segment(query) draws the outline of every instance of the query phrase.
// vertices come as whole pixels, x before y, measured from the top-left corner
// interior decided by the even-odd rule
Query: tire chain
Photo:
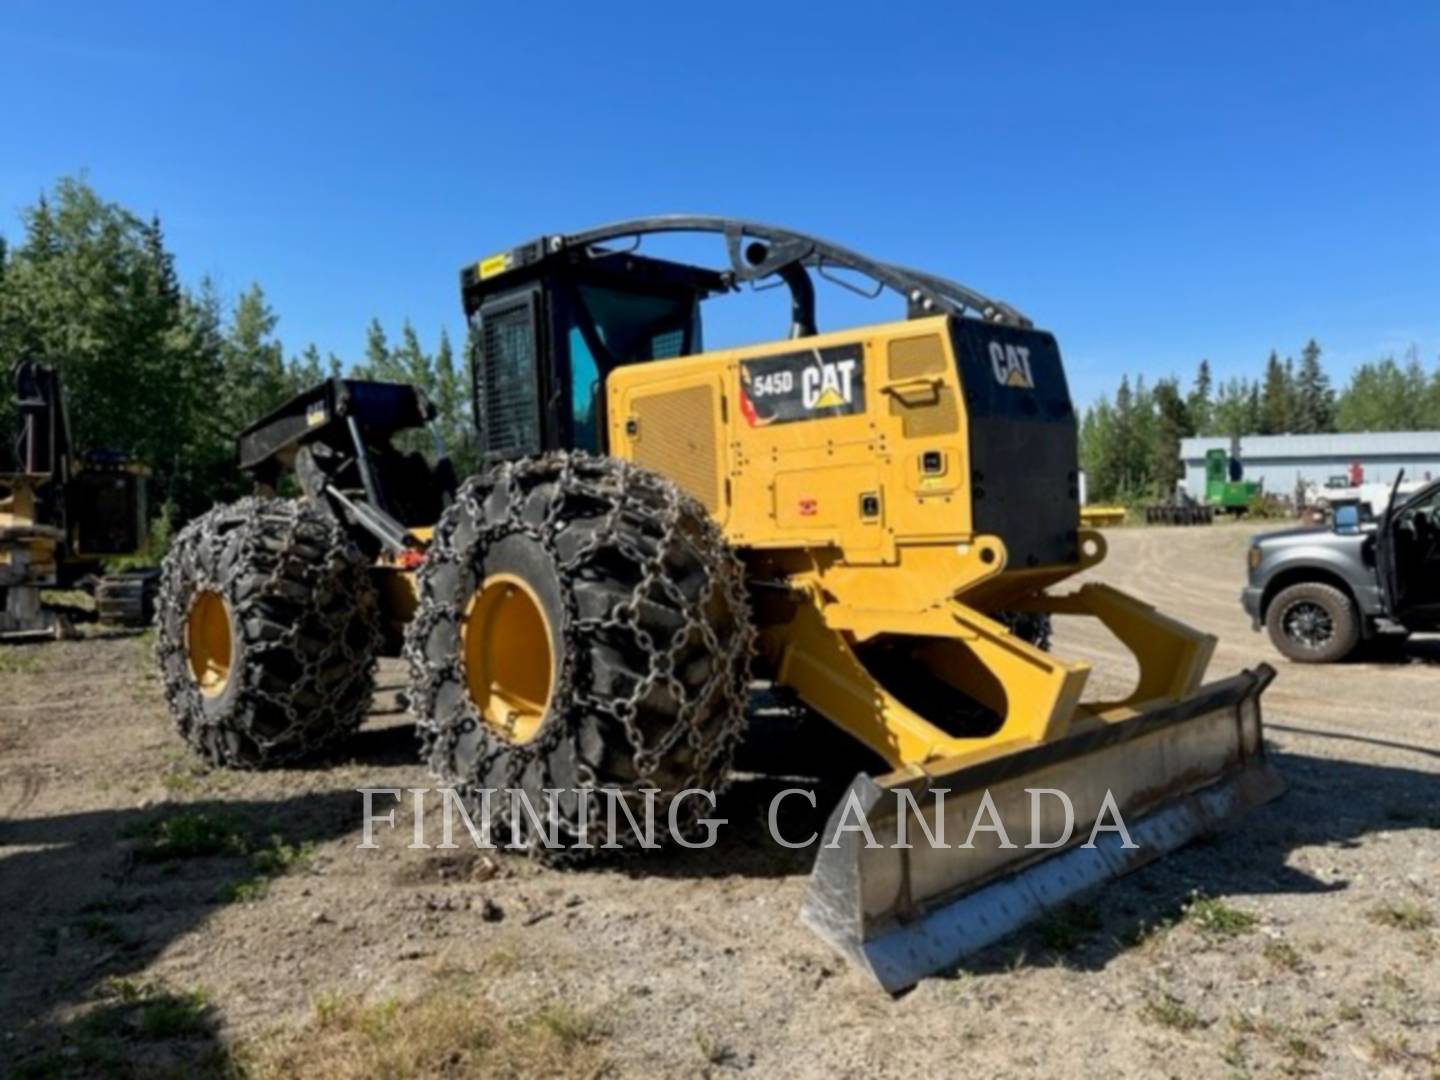
[[[250,497],[215,508],[188,524],[179,534],[163,564],[155,618],[155,653],[169,707],[183,737],[215,764],[245,767],[266,766],[314,754],[353,732],[364,718],[374,689],[374,660],[381,642],[377,604],[366,561],[338,523],[321,509],[299,500]],[[237,626],[260,625],[273,635],[279,615],[289,619],[269,640],[246,641],[239,668],[229,675],[241,681],[229,716],[208,718],[185,652],[184,624],[199,591],[211,590],[226,598]],[[288,658],[281,691],[264,686],[266,665]],[[263,730],[253,722],[263,716]]]
[[[719,794],[728,784],[728,768],[745,728],[749,662],[755,644],[742,565],[702,506],[661,475],[624,461],[577,452],[558,452],[502,464],[466,482],[436,529],[430,556],[419,573],[420,609],[407,632],[405,655],[410,667],[411,699],[425,762],[473,806],[478,790],[522,787],[526,772],[536,767],[547,780],[549,756],[574,734],[569,723],[545,723],[533,743],[516,744],[494,739],[468,771],[457,766],[459,743],[486,725],[467,693],[447,715],[437,715],[437,693],[446,682],[465,683],[458,647],[441,662],[427,656],[426,645],[441,623],[448,638],[458,642],[462,608],[478,586],[475,567],[487,548],[518,533],[544,548],[561,578],[563,654],[549,700],[575,719],[588,712],[607,718],[623,730],[634,775],[631,781],[602,776],[577,753],[575,768],[582,799],[601,787],[639,793],[656,787],[657,818],[677,791],[698,787]],[[606,698],[584,689],[578,666],[597,636],[612,630],[629,631],[646,652],[648,667],[630,695]],[[563,582],[581,577],[597,555],[616,551],[642,572],[627,601],[613,605],[603,617],[581,615],[575,594]],[[593,852],[571,847],[579,835],[575,817],[556,804],[562,848],[548,850],[528,836],[528,822],[511,822],[508,797],[494,799],[492,825],[526,834],[532,856],[551,863],[575,861]],[[665,644],[640,626],[640,605],[658,594],[684,616],[684,624]],[[651,739],[638,723],[643,699],[662,686],[680,706],[668,730]],[[698,556],[710,566],[701,595],[690,598],[663,569],[670,555]],[[699,691],[684,686],[675,666],[695,634],[713,662]],[[585,506],[587,520],[603,505],[603,519],[587,526],[589,537],[569,551],[565,514],[570,505]],[[656,773],[684,742],[692,761],[683,781],[656,784]],[[705,614],[718,595],[733,626],[724,641]],[[676,821],[681,835],[691,835],[700,812],[691,798]],[[449,597],[440,596],[439,567],[454,566],[459,572]],[[544,500],[543,515],[534,515],[536,493]]]

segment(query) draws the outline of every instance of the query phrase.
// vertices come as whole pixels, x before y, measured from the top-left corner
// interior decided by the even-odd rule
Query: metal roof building
[[[1407,479],[1422,480],[1440,478],[1440,431],[1302,435],[1247,436],[1240,439],[1240,457],[1246,479],[1262,480],[1267,493],[1283,496],[1293,495],[1298,481],[1323,487],[1331,477],[1348,477],[1353,463],[1362,467],[1364,483],[1392,483],[1399,469],[1404,468]],[[1230,449],[1231,440],[1224,437],[1196,437],[1181,440],[1180,452],[1185,471],[1185,486],[1190,493],[1202,498],[1205,491],[1205,455],[1211,448]]]

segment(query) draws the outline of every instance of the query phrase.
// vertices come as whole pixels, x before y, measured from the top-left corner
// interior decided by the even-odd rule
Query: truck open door
[[[1412,630],[1428,630],[1440,625],[1440,482],[1430,484],[1401,500],[1398,496],[1401,478],[1397,478],[1377,534],[1376,549],[1377,567],[1387,609],[1393,618]]]
[[[1396,616],[1399,596],[1399,586],[1395,545],[1395,512],[1398,493],[1405,474],[1403,467],[1398,471],[1389,496],[1384,514],[1381,518],[1376,539],[1376,564],[1385,610]]]

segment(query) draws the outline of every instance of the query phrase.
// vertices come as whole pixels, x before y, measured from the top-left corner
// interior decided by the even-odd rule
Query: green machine
[[[1207,505],[1227,514],[1238,515],[1245,513],[1253,499],[1262,492],[1262,482],[1243,479],[1243,466],[1240,459],[1238,440],[1232,440],[1230,452],[1218,447],[1206,452],[1206,476],[1205,499]]]

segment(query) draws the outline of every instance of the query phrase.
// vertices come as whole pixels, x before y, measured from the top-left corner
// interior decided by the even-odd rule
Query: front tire
[[[685,789],[723,790],[744,725],[753,634],[740,563],[702,507],[660,475],[616,459],[561,453],[502,465],[466,483],[440,521],[419,577],[420,606],[406,636],[412,700],[426,761],[481,814],[489,790],[489,822],[505,840],[513,835],[536,856],[559,862],[575,852],[583,814],[589,814],[593,847],[611,838],[593,838],[607,806],[598,799],[581,808],[601,788],[623,797],[638,818],[647,788],[655,789],[656,840],[668,832],[671,802]],[[513,814],[510,792],[518,790],[543,817],[559,846],[547,848],[523,810]],[[708,804],[692,796],[675,808],[676,830],[685,836]],[[640,842],[617,812],[617,844],[630,847]],[[545,790],[562,790],[551,807]]]
[[[156,625],[156,655],[170,708],[180,733],[198,754],[214,765],[251,768],[280,764],[329,748],[353,732],[365,717],[374,687],[374,663],[380,641],[377,601],[367,562],[337,522],[317,506],[297,500],[248,498],[213,509],[186,526],[162,565]]]
[[[1309,582],[1288,586],[1275,596],[1267,609],[1266,624],[1271,641],[1281,653],[1293,661],[1305,663],[1330,663],[1342,660],[1354,650],[1360,639],[1360,619],[1354,603],[1345,592],[1329,584]]]

